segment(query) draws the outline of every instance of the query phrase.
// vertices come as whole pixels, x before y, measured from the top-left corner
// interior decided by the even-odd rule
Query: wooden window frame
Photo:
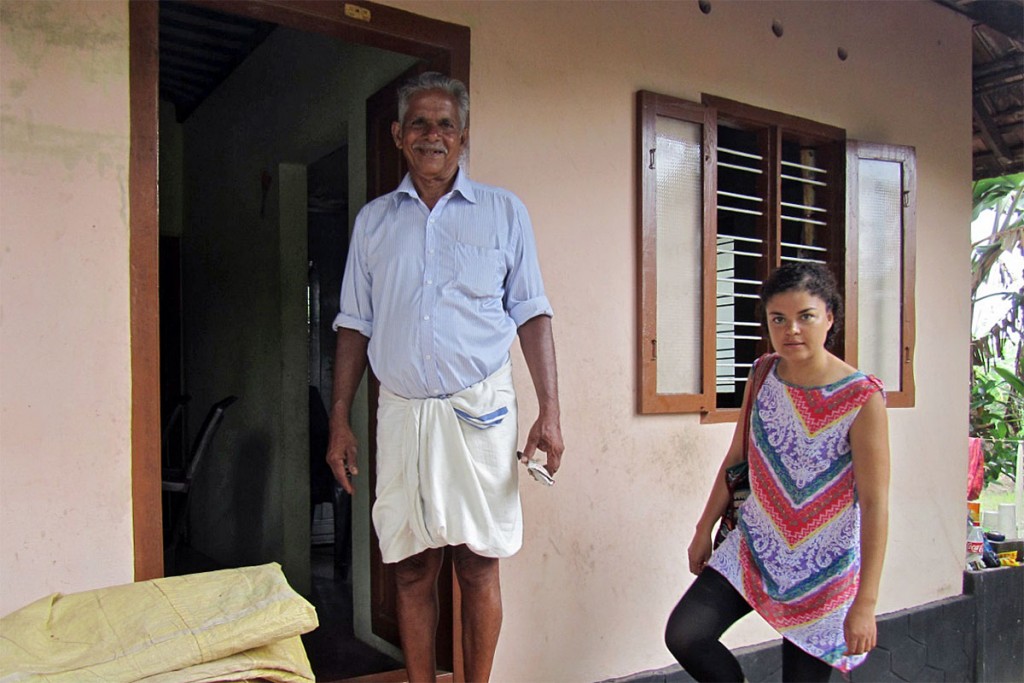
[[[863,157],[903,163],[905,201],[903,218],[902,379],[900,390],[888,392],[890,407],[909,407],[914,405],[913,359],[915,319],[913,288],[914,280],[916,176],[913,148],[849,141],[841,128],[707,94],[698,103],[648,91],[637,92],[637,168],[638,376],[637,409],[641,414],[700,413],[702,422],[726,422],[738,419],[739,408],[718,408],[715,377],[716,321],[716,245],[718,229],[717,188],[717,152],[719,125],[756,131],[765,137],[765,167],[775,166],[765,185],[767,256],[759,270],[762,281],[780,261],[781,179],[778,170],[784,140],[808,140],[825,157],[824,166],[836,174],[825,205],[834,226],[828,238],[829,260],[845,299],[846,325],[833,352],[857,364],[857,291],[856,160]],[[657,143],[656,123],[659,116],[702,125],[702,252],[701,296],[701,390],[696,393],[657,393],[657,180],[654,155]],[[762,351],[770,350],[768,335],[758,344]]]
[[[764,249],[766,256],[758,268],[758,279],[764,281],[775,267],[782,262],[782,193],[781,163],[785,141],[797,138],[807,144],[812,144],[826,156],[824,164],[838,175],[844,170],[846,134],[844,129],[795,116],[712,95],[703,95],[701,104],[715,110],[718,125],[755,131],[764,139],[765,207],[766,215],[763,222],[766,244]],[[827,210],[833,221],[828,242],[832,258],[829,263],[842,288],[845,279],[846,261],[844,254],[846,229],[845,202],[845,183],[838,180],[829,186]],[[740,407],[720,407],[716,399],[702,416],[702,421],[710,423],[737,421]],[[713,325],[704,329],[705,355],[715,356],[717,328]],[[766,331],[754,357],[771,349]],[[844,341],[841,337],[834,351],[843,356]],[[714,206],[717,215],[717,199]]]

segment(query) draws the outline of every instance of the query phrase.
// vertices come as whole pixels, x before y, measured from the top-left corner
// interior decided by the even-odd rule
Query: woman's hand
[[[698,529],[695,534],[688,548],[688,554],[689,568],[692,574],[699,575],[706,565],[711,556],[712,550],[712,544],[710,531]]]
[[[873,607],[861,605],[855,600],[851,606],[844,621],[844,635],[847,647],[845,655],[854,655],[865,654],[874,648],[877,643],[877,632],[876,621]]]

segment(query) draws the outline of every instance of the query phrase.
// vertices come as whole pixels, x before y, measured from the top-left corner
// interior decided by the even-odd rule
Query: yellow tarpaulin
[[[131,681],[151,683],[264,680],[286,683],[312,682],[314,678],[299,636],[318,627],[315,609],[288,585],[277,563],[152,580],[69,595],[52,594],[0,619],[0,682],[45,681],[56,683],[77,683]]]

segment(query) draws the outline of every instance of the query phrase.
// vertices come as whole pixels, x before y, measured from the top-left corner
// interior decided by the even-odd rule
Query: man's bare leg
[[[461,591],[463,660],[466,682],[481,683],[489,680],[502,620],[502,610],[498,559],[478,556],[463,545],[454,548],[453,562]]]
[[[411,683],[432,682],[436,680],[435,642],[438,616],[437,580],[443,557],[443,549],[429,549],[399,562],[396,566],[397,602],[397,613],[402,650],[406,661],[407,674]]]

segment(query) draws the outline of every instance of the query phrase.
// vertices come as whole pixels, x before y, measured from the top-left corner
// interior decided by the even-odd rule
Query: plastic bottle
[[[984,568],[983,560],[984,546],[984,535],[980,526],[973,524],[968,517],[967,531],[966,552],[966,567],[970,570],[979,570]]]

